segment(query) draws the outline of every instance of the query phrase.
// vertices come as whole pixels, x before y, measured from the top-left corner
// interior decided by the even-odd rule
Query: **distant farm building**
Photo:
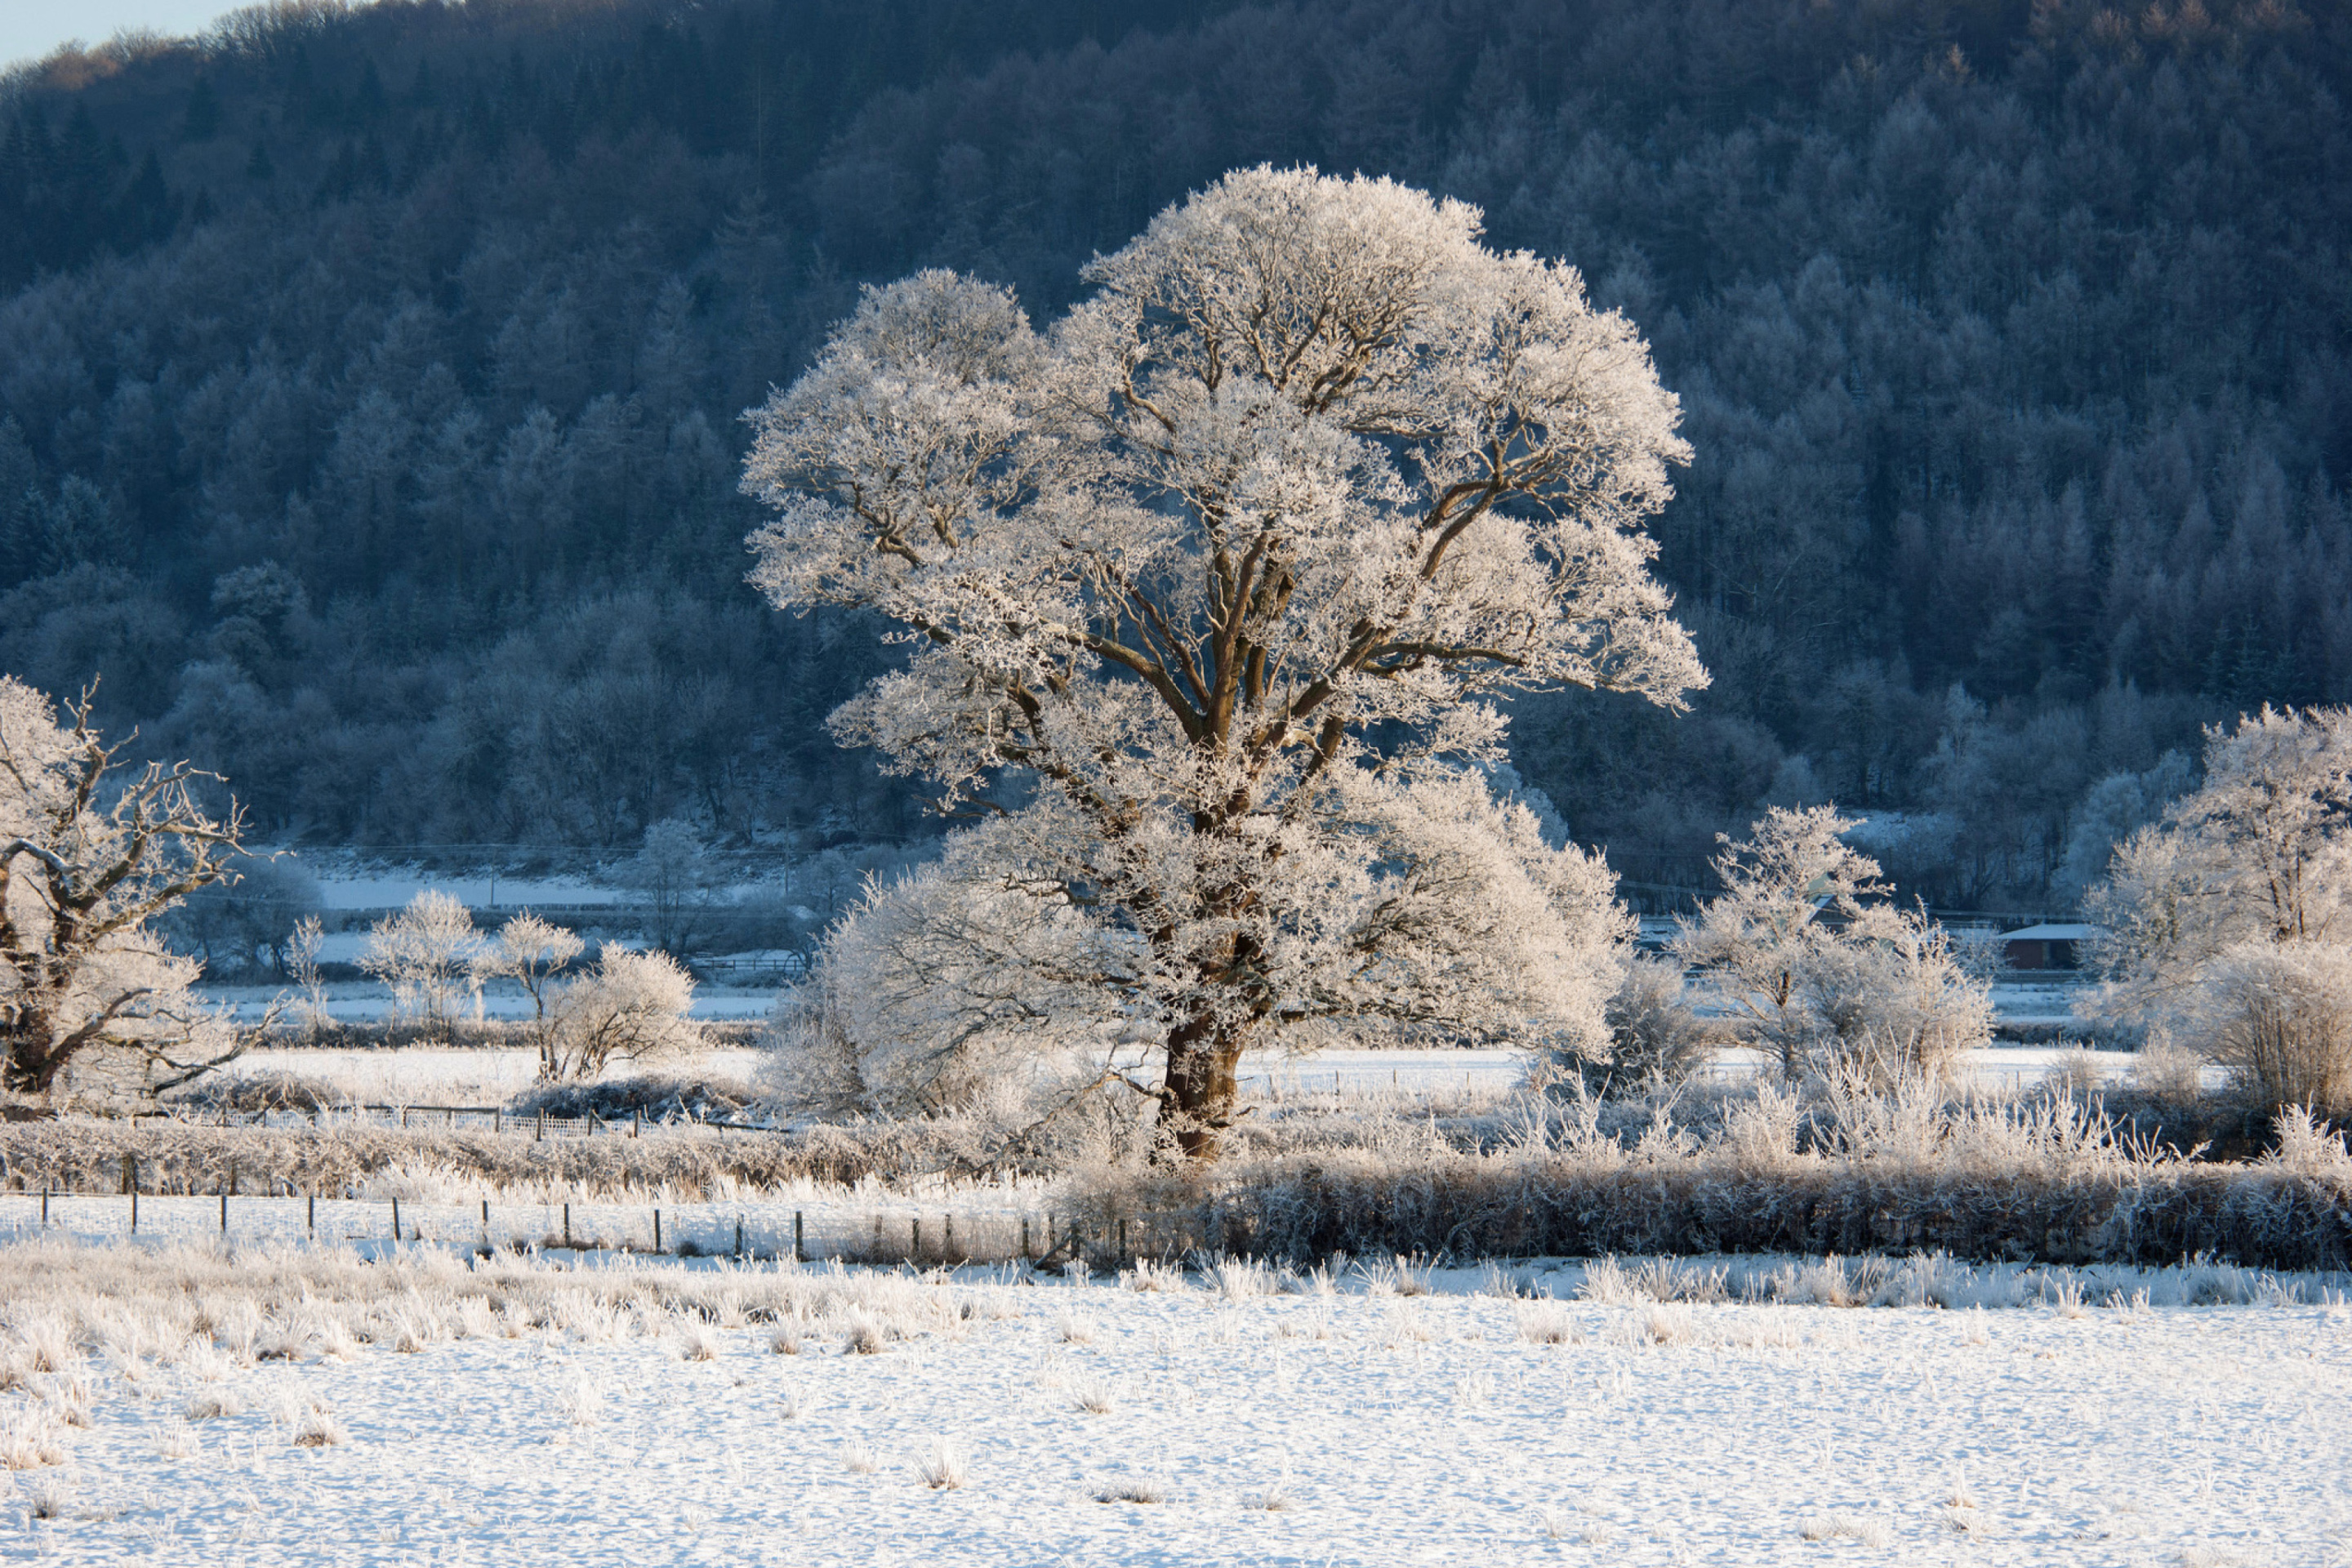
[[[2015,971],[2072,971],[2078,968],[2086,945],[2100,933],[2100,927],[2084,923],[2042,923],[2006,932],[2003,937],[2006,967]]]

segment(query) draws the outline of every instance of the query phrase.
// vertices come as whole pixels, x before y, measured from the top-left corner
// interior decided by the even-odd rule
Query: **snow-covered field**
[[[1270,1052],[1244,1059],[1242,1075],[1245,1092],[1293,1099],[1304,1094],[1359,1095],[1387,1089],[1471,1100],[1508,1093],[1523,1077],[1528,1058],[1521,1051],[1497,1048],[1428,1050],[1331,1049],[1294,1057]],[[1987,1089],[2021,1087],[2039,1081],[2056,1064],[2084,1059],[2105,1079],[2117,1079],[2127,1074],[2134,1059],[2130,1053],[2084,1053],[2074,1047],[1996,1046],[1968,1053],[1963,1060],[1971,1080]],[[1752,1077],[1766,1064],[1757,1052],[1732,1049],[1720,1053],[1707,1070],[1720,1080]]]
[[[486,872],[471,875],[440,876],[399,871],[371,874],[329,872],[319,877],[320,906],[331,910],[395,909],[404,905],[422,890],[444,892],[478,910],[511,910],[544,906],[577,907],[617,903],[626,896],[619,889],[582,878],[492,878]]]
[[[2011,973],[1994,980],[1991,995],[1998,1017],[2003,1025],[2064,1025],[2074,1021],[2073,1005],[2084,987],[2079,980],[2039,978]]]
[[[410,1047],[394,1049],[255,1049],[221,1070],[224,1077],[291,1073],[333,1084],[352,1100],[368,1104],[442,1104],[490,1105],[502,1102],[534,1085],[539,1062],[530,1050]],[[725,1048],[702,1051],[690,1061],[661,1068],[706,1077],[749,1078],[760,1063],[757,1050]]]
[[[47,1444],[63,1464],[19,1469],[0,1489],[0,1561],[217,1564],[1201,1564],[1615,1563],[2332,1564],[2352,1544],[2352,1321],[2339,1306],[2038,1306],[1997,1311],[1512,1300],[1454,1274],[1417,1298],[1377,1272],[1276,1295],[1258,1272],[1150,1291],[1006,1273],[929,1283],[908,1277],[543,1267],[467,1304],[462,1267],[411,1260],[373,1305],[325,1298],[278,1316],[194,1291],[138,1337],[142,1298],[115,1280],[120,1304],[54,1309],[35,1269],[72,1270],[55,1251],[0,1250],[15,1389],[0,1395],[0,1443]],[[29,1334],[78,1311],[85,1345],[47,1344],[54,1371],[28,1371]],[[1573,1295],[1573,1268],[1521,1271],[1517,1286]],[[789,1315],[774,1324],[747,1321],[762,1301]],[[218,1321],[188,1342],[195,1305]]]
[[[1501,1098],[1516,1089],[1527,1059],[1517,1050],[1483,1048],[1435,1050],[1333,1049],[1296,1057],[1268,1051],[1245,1059],[1242,1078],[1244,1096],[1287,1101],[1336,1095],[1350,1100],[1395,1094],[1459,1104]],[[536,1058],[527,1050],[402,1048],[396,1050],[301,1049],[255,1050],[223,1071],[232,1074],[293,1072],[336,1084],[352,1099],[369,1103],[491,1104],[530,1087],[536,1069]],[[1968,1066],[1973,1080],[1985,1088],[2017,1088],[2038,1082],[2057,1062],[2084,1059],[2106,1079],[2121,1079],[2135,1060],[2128,1053],[2081,1053],[2056,1047],[2000,1047],[1971,1053]],[[761,1060],[756,1050],[717,1049],[661,1070],[749,1079]],[[1721,1079],[1742,1079],[1757,1071],[1759,1058],[1749,1052],[1726,1052],[1711,1070]]]

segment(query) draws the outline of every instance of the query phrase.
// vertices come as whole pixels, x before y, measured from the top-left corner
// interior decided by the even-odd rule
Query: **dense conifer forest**
[[[1872,848],[1904,884],[1954,906],[2063,907],[2124,830],[2188,785],[2200,725],[2263,703],[2352,700],[2352,13],[2290,0],[1452,0],[1292,4],[736,0],[387,1],[247,10],[196,41],[131,38],[16,68],[0,85],[0,668],[62,694],[100,675],[103,720],[227,773],[267,835],[329,843],[634,846],[652,821],[683,816],[736,841],[919,837],[933,827],[912,791],[832,743],[822,717],[894,653],[866,623],[773,614],[745,584],[742,410],[803,367],[863,284],[942,264],[1012,284],[1040,317],[1077,294],[1080,266],[1226,168],[1266,162],[1381,173],[1485,208],[1491,242],[1567,258],[1648,336],[1696,455],[1661,524],[1662,564],[1716,680],[1686,718],[1573,692],[1521,703],[1517,767],[1636,883],[1679,882],[1762,805],[1832,800],[1874,819]]]

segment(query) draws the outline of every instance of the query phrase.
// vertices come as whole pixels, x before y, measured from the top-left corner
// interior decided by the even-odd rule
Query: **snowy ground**
[[[2076,977],[2055,978],[2011,973],[1994,979],[1990,994],[1999,1021],[2005,1026],[2034,1025],[2063,1026],[2075,1022],[2073,1008],[2075,999],[2084,993],[2085,982]]]
[[[1288,1103],[1336,1097],[1351,1104],[1396,1098],[1458,1106],[1501,1099],[1514,1090],[1524,1072],[1525,1056],[1508,1049],[1455,1049],[1425,1051],[1333,1049],[1296,1057],[1268,1051],[1245,1059],[1242,1077],[1244,1097]],[[537,1061],[529,1050],[402,1048],[394,1050],[299,1049],[255,1050],[226,1070],[228,1074],[292,1072],[334,1083],[356,1101],[383,1104],[493,1104],[530,1087]],[[1988,1089],[2026,1087],[2042,1078],[2056,1062],[2084,1059],[2082,1053],[2057,1047],[1996,1047],[1970,1054],[1968,1067],[1973,1081]],[[718,1049],[659,1070],[747,1079],[757,1069],[761,1055],[753,1049]],[[1742,1079],[1759,1069],[1755,1053],[1725,1052],[1710,1071],[1724,1079]],[[2109,1081],[2126,1076],[2135,1058],[2128,1053],[2092,1053],[2087,1063]]]
[[[1433,1050],[1330,1049],[1294,1058],[1272,1051],[1244,1061],[1244,1093],[1293,1099],[1318,1094],[1354,1097],[1388,1089],[1466,1100],[1506,1095],[1517,1084],[1526,1068],[1527,1055],[1515,1050],[1481,1048]],[[1984,1088],[2017,1088],[2038,1082],[2055,1064],[2084,1059],[2106,1080],[2119,1079],[2128,1073],[2135,1058],[2129,1053],[2084,1053],[2075,1047],[1997,1046],[1968,1053],[1963,1060],[1971,1080]],[[1732,1081],[1752,1077],[1766,1065],[1759,1053],[1736,1049],[1721,1052],[1706,1069],[1713,1078]]]
[[[181,1564],[1261,1564],[1598,1563],[2332,1564],[2352,1561],[2352,1322],[2339,1306],[2051,1308],[1993,1310],[1524,1301],[1473,1293],[1466,1275],[1415,1298],[1359,1276],[1295,1295],[1130,1289],[1005,1274],[950,1284],[852,1275],[879,1353],[847,1353],[857,1314],[810,1317],[782,1355],[776,1329],[648,1307],[555,1313],[557,1326],[413,1291],[341,1348],[251,1321],[227,1348],[163,1346],[27,1376],[0,1399],[0,1435],[80,1404],[90,1425],[61,1433],[62,1463],[0,1481],[0,1561]],[[613,1271],[584,1269],[538,1291],[594,1290]],[[754,1300],[772,1278],[754,1270],[727,1289]],[[1572,1291],[1574,1270],[1522,1281]],[[37,1314],[22,1301],[8,1310],[20,1335]]]
[[[2072,988],[2063,986],[1997,986],[1995,1003],[2004,1024],[2058,1025],[2069,1022]],[[762,1018],[774,1009],[779,992],[771,984],[737,988],[705,983],[698,986],[691,1016],[705,1019]],[[394,999],[389,986],[364,981],[338,983],[327,987],[326,1013],[346,1022],[373,1022],[391,1016]],[[242,1018],[258,1019],[273,999],[290,994],[285,986],[209,985],[201,992],[209,1002],[234,1004]],[[495,1020],[530,1016],[533,1004],[519,989],[501,983],[486,987],[482,999],[482,1016]],[[342,933],[326,940],[340,949],[327,955],[338,962],[353,962],[365,938],[362,933]],[[733,955],[740,962],[754,962],[775,954]],[[1393,1058],[1394,1052],[1371,1053]],[[1479,1053],[1445,1053],[1468,1057]]]
[[[479,910],[547,907],[574,908],[622,902],[627,895],[618,889],[579,878],[492,878],[486,872],[472,875],[436,876],[416,872],[395,871],[373,874],[326,874],[319,877],[320,906],[330,910],[399,909],[420,892],[428,889],[446,893]]]
[[[534,1086],[537,1070],[537,1056],[530,1050],[407,1047],[385,1049],[257,1049],[220,1070],[224,1078],[287,1072],[331,1083],[353,1101],[369,1104],[435,1104],[494,1105]],[[754,1049],[706,1049],[688,1061],[656,1069],[715,1078],[748,1079],[757,1068],[761,1055]]]

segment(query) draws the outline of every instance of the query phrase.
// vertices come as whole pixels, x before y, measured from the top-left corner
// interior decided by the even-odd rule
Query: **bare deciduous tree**
[[[96,1098],[149,1095],[183,1083],[237,1054],[242,1039],[225,1021],[198,1008],[187,993],[202,967],[195,960],[172,953],[144,925],[193,891],[233,876],[226,862],[240,850],[238,814],[216,820],[198,805],[193,786],[206,775],[185,763],[126,771],[120,757],[126,742],[108,747],[90,722],[90,690],[68,706],[68,727],[46,696],[11,678],[0,677],[0,1040],[5,1040],[5,1087],[18,1093],[50,1094],[70,1077]]]
[[[745,484],[780,514],[754,536],[755,581],[779,606],[853,605],[897,622],[914,656],[833,716],[836,734],[972,801],[1004,772],[1035,780],[1035,804],[1006,815],[1007,852],[1059,887],[1061,910],[1136,945],[1123,1014],[1162,1042],[1161,1119],[1188,1153],[1211,1155],[1233,1114],[1243,1051],[1289,1024],[1360,1016],[1464,1033],[1598,1031],[1625,923],[1601,858],[1549,847],[1526,806],[1495,803],[1479,767],[1503,760],[1502,693],[1562,684],[1632,692],[1673,708],[1706,678],[1649,565],[1656,547],[1643,531],[1687,452],[1640,337],[1619,314],[1592,310],[1572,268],[1480,246],[1477,212],[1385,181],[1258,168],[1224,177],[1087,271],[1097,292],[1039,336],[1006,290],[935,271],[869,293],[811,371],[758,412]]]
[[[429,889],[417,892],[405,908],[372,926],[367,942],[357,962],[361,970],[392,987],[399,1011],[421,1018],[429,1030],[446,1036],[452,1029],[458,990],[483,942],[464,903],[450,894]]]
[[[708,859],[702,837],[690,822],[671,816],[647,826],[639,851],[618,868],[625,885],[642,897],[648,937],[656,946],[682,957],[697,934],[696,929],[709,900],[715,872]]]
[[[549,1009],[551,982],[583,953],[583,942],[576,933],[525,910],[509,920],[471,960],[476,983],[496,978],[511,978],[519,984],[534,1003],[532,1031],[540,1057],[539,1077],[550,1081],[563,1077],[562,1054],[555,1037]]]
[[[691,975],[667,953],[607,947],[588,972],[551,994],[548,1016],[556,1070],[549,1078],[592,1079],[614,1061],[637,1061],[682,1055],[700,1044],[700,1032],[687,1017],[695,986]]]

